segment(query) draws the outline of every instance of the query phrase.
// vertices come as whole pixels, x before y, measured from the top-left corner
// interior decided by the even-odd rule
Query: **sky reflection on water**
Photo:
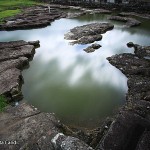
[[[76,19],[64,19],[56,20],[52,25],[45,28],[39,29],[21,31],[1,32],[0,41],[20,40],[20,39],[28,41],[33,40],[40,40],[41,47],[37,49],[34,59],[30,63],[30,68],[23,71],[24,81],[23,90],[24,98],[30,103],[34,105],[43,111],[50,112],[55,112],[65,123],[78,125],[81,126],[96,126],[99,122],[99,120],[112,113],[115,108],[124,103],[125,96],[126,90],[127,92],[126,77],[121,72],[111,65],[109,63],[106,58],[115,54],[133,52],[133,50],[126,47],[126,43],[130,41],[144,45],[148,45],[150,34],[144,31],[142,27],[138,29],[125,29],[119,24],[115,24],[115,28],[103,35],[103,39],[98,43],[103,46],[96,51],[90,54],[83,51],[86,46],[84,45],[69,45],[69,41],[64,40],[64,34],[68,32],[71,28],[96,21],[104,22],[107,18],[99,19],[96,18],[89,20],[83,17]],[[144,32],[147,34],[140,34]]]

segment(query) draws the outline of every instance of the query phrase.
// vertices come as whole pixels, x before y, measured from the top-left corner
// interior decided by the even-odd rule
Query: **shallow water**
[[[74,19],[63,19],[57,20],[47,27],[41,29],[12,31],[10,32],[0,32],[0,41],[24,40],[28,41],[35,40],[40,40],[41,47],[37,49],[33,61],[30,62],[30,67],[23,71],[24,82],[25,82],[22,89],[25,100],[41,110],[47,112],[55,112],[60,119],[65,123],[73,125],[88,127],[93,127],[98,126],[100,120],[109,115],[112,115],[114,110],[116,109],[125,102],[125,94],[127,91],[127,79],[121,72],[111,65],[109,63],[106,58],[115,54],[124,53],[132,53],[134,49],[129,49],[126,47],[126,43],[131,41],[138,44],[149,45],[150,33],[150,27],[149,29],[150,22],[144,19],[139,19],[145,22],[140,27],[130,28],[124,28],[122,23],[107,20],[107,15],[85,15]],[[77,45],[71,46],[67,40],[64,40],[64,34],[68,32],[71,28],[93,22],[112,22],[115,26],[114,30],[109,31],[103,35],[103,39],[98,43],[103,46],[101,48],[92,53],[87,53],[83,51],[83,48],[88,47],[84,45]]]

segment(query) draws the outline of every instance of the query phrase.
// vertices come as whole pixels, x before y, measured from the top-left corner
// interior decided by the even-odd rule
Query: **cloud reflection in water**
[[[126,48],[126,43],[130,41],[137,43],[147,44],[149,39],[149,35],[142,35],[137,32],[133,34],[130,29],[122,29],[117,25],[114,30],[110,31],[103,35],[102,41],[98,42],[102,47],[96,51],[90,54],[83,51],[86,46],[84,45],[77,45],[71,46],[68,41],[64,40],[64,34],[74,27],[85,24],[85,21],[74,19],[61,19],[52,23],[52,25],[42,29],[19,31],[5,32],[1,32],[0,40],[5,41],[22,39],[27,41],[34,40],[40,40],[41,47],[37,50],[34,58],[32,62],[30,62],[30,68],[23,71],[25,83],[23,87],[23,92],[25,99],[43,111],[50,112],[56,112],[59,117],[65,122],[71,124],[91,126],[96,125],[98,120],[108,115],[112,114],[114,108],[123,103],[125,97],[125,93],[127,89],[126,80],[125,76],[121,72],[111,65],[109,63],[105,58],[118,53],[129,52],[133,50]]]

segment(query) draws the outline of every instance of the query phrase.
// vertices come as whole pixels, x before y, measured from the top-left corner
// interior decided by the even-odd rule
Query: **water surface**
[[[36,40],[40,40],[40,48],[36,49],[36,53],[34,59],[30,63],[30,67],[23,71],[23,75],[25,83],[22,88],[24,99],[42,111],[49,112],[53,112],[65,123],[73,125],[88,127],[93,127],[98,126],[100,120],[113,114],[113,111],[125,102],[125,94],[127,91],[127,79],[121,72],[111,65],[109,63],[106,58],[115,54],[126,53],[132,53],[134,49],[129,49],[126,47],[126,43],[132,41],[132,42],[144,45],[149,45],[150,32],[149,27],[149,21],[142,19],[143,23],[142,26],[134,28],[124,28],[122,23],[107,20],[107,15],[97,15],[86,15],[73,19],[61,19],[54,22],[49,26],[45,28],[39,29],[5,32],[0,32],[0,41],[24,40],[29,41]],[[82,50],[87,46],[83,45],[77,45],[71,46],[68,41],[64,40],[64,34],[68,32],[71,28],[93,22],[112,22],[115,26],[115,28],[103,35],[103,39],[98,43],[103,46],[98,50],[92,53],[87,53]]]

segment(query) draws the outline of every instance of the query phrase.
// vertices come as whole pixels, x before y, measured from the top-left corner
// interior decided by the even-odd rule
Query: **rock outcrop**
[[[5,19],[3,24],[0,24],[0,30],[13,30],[24,29],[28,29],[44,27],[48,26],[53,21],[58,18],[64,17],[67,15],[59,10],[53,8],[52,9],[50,5],[44,6],[40,5],[42,6],[36,6],[27,8],[23,10],[23,13],[16,15],[16,16]]]
[[[71,43],[78,44],[86,44],[91,43],[95,41],[101,40],[102,38],[101,34],[103,34],[108,31],[113,29],[114,27],[114,25],[107,23],[93,23],[89,24],[81,26],[76,27],[72,29],[66,34],[65,35],[65,39],[70,40],[76,40]]]
[[[110,57],[108,59],[111,64],[115,66],[121,71],[128,77],[128,91],[126,100],[126,104],[120,111],[116,117],[116,118],[112,123],[108,131],[105,135],[101,140],[96,148],[98,150],[104,149],[119,150],[126,150],[130,149],[141,150],[148,150],[150,147],[150,112],[150,77],[149,79],[150,73],[150,57],[149,59],[150,47],[148,46],[141,46],[130,42],[130,43],[126,44],[131,47],[134,47],[135,51],[135,54],[121,54]],[[145,56],[149,56],[147,57],[145,59]]]
[[[0,148],[2,150],[21,150],[32,149],[39,150],[37,149],[46,150],[70,150],[68,149],[74,150],[78,149],[83,150],[93,150],[92,148],[82,141],[77,138],[71,136],[67,136],[62,133],[61,122],[57,119],[53,113],[45,113],[41,112],[34,107],[29,105],[25,102],[21,102],[18,106],[14,107],[10,106],[2,113],[0,113],[0,143],[1,141]]]
[[[124,16],[122,17],[131,16],[135,16],[147,19],[150,19],[150,14],[142,14],[144,13],[140,14],[142,13],[130,12],[122,12],[118,14],[120,15],[118,16]]]
[[[87,44],[92,43],[96,41],[98,41],[102,39],[102,35],[100,34],[103,34],[108,31],[113,29],[114,27],[114,25],[107,23],[92,23],[90,24],[89,24],[81,26],[76,27],[70,30],[71,31],[67,33],[64,38],[68,40],[73,40],[73,41],[69,43],[72,44]],[[89,52],[90,51],[95,51],[95,46],[93,45],[91,45],[91,46],[85,49],[85,51]],[[94,48],[92,47],[94,46]]]
[[[125,26],[127,27],[131,27],[138,26],[142,23],[141,22],[133,18],[126,17],[116,16],[112,16],[107,19],[118,21],[125,22],[126,23]]]
[[[101,45],[95,43],[85,49],[83,50],[88,53],[89,53],[93,52],[101,47]]]
[[[24,67],[28,65],[29,61],[33,56],[35,52],[35,48],[39,46],[39,41],[32,42],[18,41],[15,41],[11,42],[0,42],[0,83],[0,95],[5,95],[8,99],[10,101],[17,101],[22,99],[21,86],[23,82],[23,77],[22,79],[21,71]]]
[[[86,13],[93,14],[110,14],[113,13],[109,10],[103,9],[93,9],[81,8],[80,10]]]
[[[130,48],[134,47],[132,48],[134,48],[134,52],[136,56],[140,58],[144,58],[144,56],[147,60],[149,56],[150,58],[150,46],[141,46],[137,44],[135,44],[131,42],[130,42],[126,44],[128,45],[127,46]]]

